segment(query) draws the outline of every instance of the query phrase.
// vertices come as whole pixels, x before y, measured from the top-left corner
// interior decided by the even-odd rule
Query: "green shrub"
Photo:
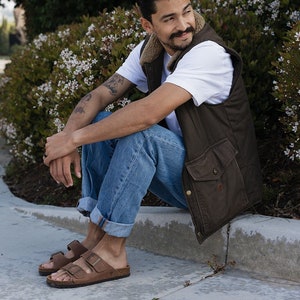
[[[256,132],[259,139],[263,140],[270,136],[276,135],[280,129],[280,125],[278,121],[280,114],[277,103],[272,94],[274,77],[269,72],[272,68],[272,62],[277,55],[278,51],[286,32],[296,21],[300,19],[300,11],[296,1],[262,0],[254,0],[250,1],[242,0],[229,0],[225,1],[217,0],[201,0],[199,5],[207,20],[224,39],[228,45],[241,54],[244,63],[243,76],[248,94],[255,124]]]
[[[2,131],[13,148],[13,154],[28,163],[41,160],[45,138],[53,133],[62,129],[68,116],[80,98],[110,76],[120,65],[129,52],[144,36],[140,27],[137,14],[133,11],[126,11],[120,8],[110,13],[104,12],[98,17],[90,18],[83,18],[81,23],[61,27],[54,33],[42,34],[31,43],[11,57],[12,61],[0,79],[0,118],[2,122]],[[201,0],[201,7],[196,3],[196,9],[203,11],[206,19],[232,48],[236,49],[242,56],[244,63],[243,75],[248,93],[257,132],[265,182],[284,182],[270,174],[282,166],[287,167],[286,158],[278,147],[283,144],[282,137],[286,136],[285,149],[289,149],[291,158],[297,156],[296,152],[292,154],[292,150],[299,149],[299,135],[293,135],[299,118],[299,109],[293,122],[285,112],[294,103],[299,104],[299,95],[284,100],[274,89],[274,80],[283,85],[287,80],[280,72],[282,66],[278,64],[278,71],[272,73],[272,62],[276,61],[287,32],[300,18],[300,13],[295,1],[261,0],[248,1],[244,0]],[[299,69],[296,75],[290,75],[295,85],[299,82]],[[133,94],[126,97],[125,102],[135,99],[137,95]],[[286,58],[289,54],[284,47],[282,57]],[[295,48],[295,66],[299,58]],[[271,188],[266,183],[266,190]],[[290,147],[292,142],[295,147]]]
[[[275,71],[271,73],[275,75],[273,95],[280,104],[281,109],[285,114],[279,119],[283,126],[284,134],[282,138],[282,147],[286,156],[293,161],[296,161],[300,162],[300,22],[297,22],[293,29],[288,32],[286,40],[280,52],[280,57],[273,64],[275,67]]]
[[[11,57],[11,63],[7,68],[0,82],[0,96],[2,131],[11,145],[13,154],[21,160],[28,163],[41,160],[46,137],[63,128],[67,118],[80,98],[114,73],[124,60],[134,45],[138,43],[144,35],[139,26],[138,15],[134,12],[117,9],[113,12],[108,13],[104,12],[97,18],[84,18],[82,23],[69,26],[60,27],[55,33],[42,34],[31,43]]]
[[[59,26],[76,23],[80,22],[82,16],[87,16],[91,17],[96,16],[105,9],[110,11],[114,9],[114,7],[118,6],[126,8],[131,8],[135,4],[134,0],[91,0],[87,0],[83,1],[79,0],[67,0],[63,1],[57,0],[15,0],[17,5],[22,5],[25,11],[27,38],[31,41],[38,35],[41,33],[54,32]]]

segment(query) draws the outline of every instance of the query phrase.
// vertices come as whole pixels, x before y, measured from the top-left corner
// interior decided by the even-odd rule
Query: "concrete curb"
[[[235,260],[239,269],[258,273],[262,275],[300,282],[300,220],[296,220],[270,217],[259,215],[246,216],[235,219],[231,224],[229,242],[228,261]]]
[[[245,215],[237,218],[210,237],[203,244],[199,245],[196,239],[190,215],[186,212],[176,208],[160,207],[141,207],[132,234],[128,240],[128,245],[140,249],[163,255],[205,263],[209,261],[216,268],[227,263],[236,262],[234,268],[253,273],[257,276],[278,278],[291,281],[300,282],[300,220],[295,220],[269,217],[260,215]],[[29,214],[59,226],[82,233],[87,229],[87,219],[83,217],[73,208],[63,208],[48,206],[29,205],[31,206],[16,206],[15,209],[24,214]]]

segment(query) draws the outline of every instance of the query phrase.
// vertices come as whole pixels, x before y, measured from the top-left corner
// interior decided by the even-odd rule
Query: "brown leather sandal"
[[[78,259],[81,255],[87,251],[89,250],[83,246],[78,240],[73,241],[67,245],[67,249],[72,251],[74,255],[72,258],[67,258],[64,254],[64,253],[60,251],[60,252],[53,253],[50,258],[49,262],[53,262],[53,267],[51,268],[44,268],[42,264],[39,267],[39,274],[42,276],[46,276],[51,274],[57,271],[61,268],[72,262],[73,262]]]
[[[51,287],[62,288],[69,288],[80,287],[94,284],[106,281],[114,280],[130,276],[130,267],[128,266],[124,268],[119,269],[115,269],[104,261],[101,257],[91,251],[87,251],[81,256],[85,261],[86,265],[90,268],[91,272],[87,273],[79,266],[75,264],[71,263],[61,268],[71,279],[68,281],[59,281],[52,279],[50,274],[47,278],[47,282]]]

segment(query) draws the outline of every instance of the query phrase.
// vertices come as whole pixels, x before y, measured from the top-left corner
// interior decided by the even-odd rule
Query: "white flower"
[[[6,119],[2,119],[1,121],[0,119],[0,130],[5,133],[5,135],[9,140],[13,140],[16,139],[17,135],[16,129],[13,124],[9,123],[8,124]]]
[[[1,76],[0,79],[0,88],[2,88],[12,79],[6,76]]]
[[[112,111],[114,108],[114,104],[109,104],[105,109],[105,111]]]
[[[59,31],[57,34],[59,38],[60,37],[62,39],[70,35],[70,29],[68,28],[63,31]]]
[[[295,134],[297,131],[299,123],[297,122],[296,121],[292,127],[292,130]]]
[[[300,12],[299,10],[297,11],[293,11],[290,15],[290,20],[293,22],[291,23],[295,23],[300,20]]]
[[[84,79],[84,83],[88,86],[92,86],[94,81],[94,76],[92,75],[88,76],[90,77],[85,77]]]
[[[39,38],[34,39],[33,42],[33,43],[38,50],[40,50],[43,44],[44,43],[46,42],[48,37],[46,36],[48,35],[42,34],[41,34],[37,37]]]
[[[57,132],[61,132],[64,128],[65,125],[64,124],[59,118],[54,118],[53,123],[56,127],[57,128]]]
[[[29,146],[32,147],[35,145],[32,143],[32,136],[28,136],[30,137],[27,137],[24,139],[24,143]]]
[[[291,117],[295,115],[293,107],[288,107],[288,105],[285,109],[285,112],[287,116]]]
[[[38,87],[37,88],[38,91],[41,91],[46,94],[46,93],[51,92],[52,92],[53,88],[52,87],[52,83],[53,82],[49,81],[45,83],[44,83]]]
[[[96,28],[94,24],[91,24],[88,28],[88,30],[86,34],[88,36],[92,35],[91,34]]]
[[[117,104],[122,107],[124,107],[131,102],[131,100],[127,98],[123,98],[123,99],[118,100]]]

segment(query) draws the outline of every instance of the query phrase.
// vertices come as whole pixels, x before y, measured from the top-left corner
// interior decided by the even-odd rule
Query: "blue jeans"
[[[131,231],[142,200],[148,190],[170,205],[185,209],[187,208],[182,186],[182,172],[185,155],[185,148],[181,137],[167,129],[158,125],[154,125],[149,129],[129,135],[125,137],[86,145],[82,147],[82,197],[79,201],[77,207],[78,211],[90,217],[91,221],[96,224],[109,234],[118,237],[128,237]],[[101,111],[93,122],[99,121],[111,113]]]

